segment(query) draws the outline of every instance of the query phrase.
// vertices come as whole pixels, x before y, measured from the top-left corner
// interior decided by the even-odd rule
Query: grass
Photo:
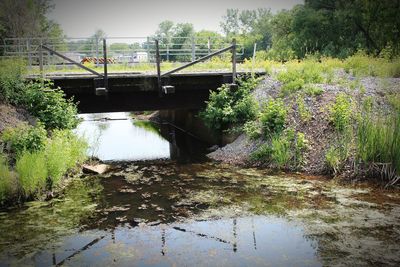
[[[5,156],[0,154],[0,205],[2,204],[16,192],[16,178],[14,172],[11,171],[7,162],[7,160]]]
[[[393,185],[400,179],[400,110],[398,110],[388,116],[378,115],[374,115],[370,112],[363,115],[359,120],[357,129],[356,146],[357,158],[364,163],[370,165],[372,164],[379,168],[381,173],[385,175],[388,180],[388,184]]]
[[[360,52],[348,58],[344,62],[344,67],[345,71],[353,75],[358,77],[369,76],[385,78],[390,77],[400,77],[400,58],[390,59],[371,57],[366,55],[362,52]]]
[[[19,176],[19,182],[22,190],[25,196],[34,196],[38,192],[45,189],[48,172],[46,161],[45,153],[41,152],[27,152],[23,153],[21,157],[17,160],[15,168]]]

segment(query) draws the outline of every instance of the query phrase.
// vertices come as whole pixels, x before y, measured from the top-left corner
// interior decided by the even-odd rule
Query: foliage
[[[368,56],[363,51],[359,51],[359,52],[352,56],[347,58],[344,62],[344,67],[345,71],[352,74],[357,77],[368,76],[383,77],[381,78],[392,77],[400,77],[400,58],[389,59],[385,58],[380,58]]]
[[[304,5],[298,5],[290,10],[282,10],[272,17],[269,35],[272,30],[272,49],[268,52],[273,59],[280,60],[289,60],[295,58],[302,58],[309,53],[342,58],[345,58],[353,54],[359,49],[365,49],[369,54],[380,55],[392,58],[400,53],[400,47],[397,34],[400,30],[397,18],[398,6],[395,1],[372,1],[368,0],[352,1],[331,1],[307,0]]]
[[[48,81],[43,83],[29,83],[25,89],[25,94],[23,102],[31,114],[35,116],[45,125],[46,129],[72,129],[76,127],[78,123],[77,114],[77,108],[72,99],[66,100],[64,93],[60,90],[51,88],[52,84]]]
[[[4,142],[8,143],[12,151],[17,155],[21,155],[22,152],[26,151],[33,152],[38,151],[44,148],[47,137],[47,133],[42,124],[38,123],[35,127],[27,126],[29,125],[23,124],[14,128],[9,128],[5,129],[1,137]]]
[[[230,86],[225,84],[216,91],[211,92],[210,97],[205,110],[199,113],[201,117],[209,128],[217,130],[227,129],[228,126],[234,124],[244,123],[255,118],[256,117],[257,105],[250,93],[252,89],[256,86],[258,79],[253,79],[251,78],[247,80],[239,80],[237,89],[230,88]]]
[[[21,96],[23,95],[24,89],[24,85],[22,75],[24,73],[25,67],[24,61],[17,59],[0,59],[0,100],[8,102],[12,104],[17,104],[20,100]]]
[[[61,131],[55,131],[50,139],[48,139],[44,152],[46,156],[46,163],[48,171],[48,175],[53,185],[58,184],[67,171],[73,168],[78,164],[83,162],[86,158],[87,143],[83,139],[76,136],[70,131],[66,130]]]
[[[329,147],[325,154],[325,161],[329,170],[330,170],[335,174],[336,174],[340,171],[341,171],[345,163],[348,159],[350,155],[350,146],[351,144],[349,138],[351,136],[340,136],[334,143],[334,144]]]
[[[335,103],[332,104],[329,108],[330,116],[330,120],[331,122],[334,126],[337,131],[342,132],[349,128],[351,122],[353,110],[351,101],[349,98],[349,96],[344,93],[340,93],[336,98]]]
[[[359,119],[358,123],[356,139],[356,154],[358,159],[365,164],[390,164],[387,168],[390,183],[396,183],[400,178],[400,110],[394,111],[390,116],[375,115],[370,111],[366,110]]]
[[[247,122],[246,122],[243,127],[243,130],[250,139],[257,139],[261,137],[262,135],[262,127],[259,121],[257,120],[252,120]]]
[[[4,155],[0,154],[0,205],[1,205],[16,192],[16,178],[13,172],[9,169],[9,164],[8,166],[7,160]]]
[[[46,165],[46,159],[45,155],[42,150],[38,152],[25,152],[16,162],[15,168],[19,176],[19,182],[25,195],[26,196],[35,195],[35,193],[44,189],[46,185],[46,182],[48,173]]]
[[[296,101],[297,105],[297,109],[300,116],[301,121],[306,122],[307,122],[311,119],[312,115],[309,107],[307,107],[303,97],[299,97]]]
[[[300,167],[304,164],[304,159],[303,155],[306,150],[308,146],[308,142],[303,133],[299,132],[296,133],[293,129],[288,129],[283,133],[272,136],[270,141],[264,144],[251,155],[252,160],[262,161],[263,160],[273,164],[276,168],[287,168],[296,169]]]
[[[305,86],[309,84],[320,83],[324,82],[323,71],[328,71],[323,69],[322,64],[313,59],[308,59],[301,62],[296,61],[292,61],[285,64],[286,69],[279,72],[277,76],[278,80],[283,83],[282,90],[281,88],[283,94],[286,95],[293,93],[305,88]]]
[[[270,99],[264,106],[260,115],[260,120],[263,130],[264,136],[268,137],[273,135],[276,133],[280,133],[284,128],[285,123],[287,114],[287,109],[286,111],[285,105],[282,100],[278,99],[276,100]]]

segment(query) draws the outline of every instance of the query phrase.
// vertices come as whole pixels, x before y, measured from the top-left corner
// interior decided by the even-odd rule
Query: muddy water
[[[70,181],[63,194],[47,202],[31,202],[22,207],[0,213],[0,266],[50,265],[83,266],[274,266],[398,266],[400,262],[400,197],[398,192],[385,192],[364,187],[342,186],[328,180],[292,175],[271,175],[265,170],[235,167],[211,162],[184,162],[168,159],[143,162],[114,162],[112,172],[102,175],[82,175]],[[169,143],[169,155],[188,155],[192,146],[178,140],[165,138]]]

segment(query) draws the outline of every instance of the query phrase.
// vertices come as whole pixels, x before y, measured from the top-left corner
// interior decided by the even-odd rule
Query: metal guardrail
[[[104,58],[102,47],[101,49],[102,38],[59,38],[55,39],[33,38],[6,38],[0,46],[0,57],[7,57],[11,58],[16,57],[24,58],[30,67],[34,67],[39,65],[39,47],[43,45],[78,62],[86,57],[99,58]],[[228,46],[230,42],[222,38],[177,37],[173,38],[158,38],[160,57],[162,61],[177,62],[190,62]],[[116,64],[120,64],[155,63],[155,37],[112,37],[106,38],[108,45],[108,51],[109,57],[115,59]],[[61,65],[67,65],[70,63],[59,57],[55,57],[47,51],[44,51],[42,63],[47,67]],[[237,57],[243,56],[243,46],[238,44]],[[97,61],[96,66],[102,65]]]
[[[161,74],[161,57],[160,40],[156,39],[154,40],[155,50],[155,56],[157,75],[159,94],[160,98],[164,94],[173,93],[175,90],[173,86],[163,84],[162,78],[167,77],[174,73],[194,65],[198,63],[231,50],[232,56],[232,86],[235,86],[236,72],[237,43],[235,39],[233,39],[232,44],[229,46],[210,53],[197,59],[192,50],[192,61],[176,68]],[[106,95],[108,91],[108,75],[107,66],[108,64],[107,49],[108,51],[106,38],[102,38],[103,45],[102,54],[103,58],[104,74],[101,74],[91,69],[77,61],[54,49],[49,47],[49,45],[39,44],[37,48],[40,73],[44,76],[43,64],[44,60],[43,55],[43,51],[47,51],[50,56],[54,56],[77,66],[99,77],[97,83],[101,80],[103,85],[96,88],[96,95]],[[100,51],[96,51],[98,55]],[[208,45],[209,49],[210,45]]]

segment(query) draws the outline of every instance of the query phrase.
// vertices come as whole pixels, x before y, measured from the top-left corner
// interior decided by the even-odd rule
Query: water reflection
[[[90,145],[89,156],[94,156],[104,161],[133,161],[142,160],[171,159],[183,161],[203,160],[206,144],[190,135],[168,123],[164,123],[156,124],[149,121],[133,120],[129,113],[117,113],[81,114],[80,116],[83,120],[78,127],[76,132],[87,139]]]

